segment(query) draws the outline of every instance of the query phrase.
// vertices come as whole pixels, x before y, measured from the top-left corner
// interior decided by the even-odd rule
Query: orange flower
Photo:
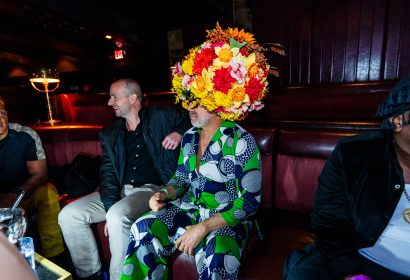
[[[250,78],[252,78],[256,77],[256,76],[258,73],[258,67],[256,63],[255,63],[251,64],[251,65],[248,70],[248,74]]]
[[[233,28],[228,28],[227,32],[226,32],[229,38],[230,37],[235,39],[239,42],[243,42],[254,43],[255,41],[253,34],[246,32],[243,29],[239,31],[238,28],[232,29]]]
[[[219,57],[222,62],[229,62],[233,56],[232,51],[230,49],[226,48],[221,48],[220,52],[219,53]]]
[[[195,80],[197,87],[199,91],[204,91],[205,89],[205,82],[203,78],[201,77],[203,76],[197,76]]]
[[[245,95],[245,91],[243,87],[236,87],[232,89],[232,100],[235,101],[242,101],[244,99]]]
[[[246,32],[244,29],[238,30],[238,28],[229,28],[225,30],[221,28],[218,22],[217,21],[216,27],[215,29],[207,31],[207,36],[210,42],[226,41],[229,39],[227,38],[232,38],[239,42],[246,42],[249,44],[253,44],[257,42],[254,38],[253,34]]]

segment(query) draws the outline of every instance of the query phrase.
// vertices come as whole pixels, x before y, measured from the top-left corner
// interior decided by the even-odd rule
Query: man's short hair
[[[406,120],[404,115],[406,111],[410,110],[410,76],[406,76],[397,83],[389,94],[383,102],[379,106],[376,115],[382,118],[381,129],[390,130],[394,129],[396,127],[394,123],[389,120],[402,114],[402,125],[407,125],[408,121]]]
[[[126,92],[128,93],[128,96],[135,93],[142,104],[143,97],[143,93],[141,88],[139,84],[134,80],[129,78],[125,78],[117,81],[115,82],[123,82],[125,85]]]

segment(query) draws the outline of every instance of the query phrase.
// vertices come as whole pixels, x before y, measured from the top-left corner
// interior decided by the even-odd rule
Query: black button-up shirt
[[[137,127],[135,131],[127,131],[125,139],[126,145],[127,159],[125,177],[124,183],[132,185],[135,187],[139,187],[145,184],[149,183],[154,184],[161,185],[162,183],[161,179],[156,169],[152,158],[147,148],[144,137],[142,127],[142,122]]]

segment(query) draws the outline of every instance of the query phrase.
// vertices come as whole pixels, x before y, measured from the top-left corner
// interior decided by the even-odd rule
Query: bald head
[[[113,82],[111,86],[117,85],[122,87],[124,91],[124,93],[128,96],[133,95],[131,94],[136,94],[141,104],[142,104],[143,95],[142,90],[140,86],[135,80],[126,78],[128,79],[121,79],[114,82]]]

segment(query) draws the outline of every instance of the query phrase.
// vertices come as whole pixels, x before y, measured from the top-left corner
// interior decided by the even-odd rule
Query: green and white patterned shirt
[[[202,157],[199,164],[199,170],[196,169],[197,156],[201,129],[193,127],[184,134],[181,145],[181,150],[175,175],[171,179],[168,184],[172,185],[176,192],[178,197],[182,197],[182,202],[191,204],[194,208],[199,208],[201,215],[204,219],[219,213],[230,226],[234,226],[243,221],[248,217],[256,213],[259,207],[261,199],[261,187],[262,177],[260,153],[253,136],[236,123],[228,121],[223,121],[211,140]]]

